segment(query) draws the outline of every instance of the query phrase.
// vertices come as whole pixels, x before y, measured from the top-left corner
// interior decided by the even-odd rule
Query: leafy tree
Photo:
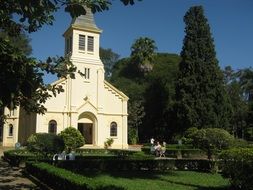
[[[139,140],[139,127],[141,126],[143,117],[145,116],[144,108],[143,103],[141,100],[137,100],[133,101],[130,101],[128,105],[129,114],[128,117],[128,123],[129,131],[128,140],[130,144],[136,144]]]
[[[65,146],[65,148],[67,151],[74,150],[84,145],[85,141],[84,137],[82,135],[78,129],[71,127],[69,127],[65,129],[58,135],[64,140]]]
[[[218,66],[213,39],[211,36],[210,28],[204,14],[203,8],[200,6],[195,6],[190,8],[183,18],[186,25],[185,30],[186,35],[185,36],[183,46],[181,53],[182,60],[179,65],[179,70],[178,81],[176,87],[176,95],[177,103],[175,107],[177,111],[177,120],[180,127],[178,130],[182,132],[186,129],[191,127],[204,128],[210,127],[227,129],[229,126],[229,121],[231,117],[231,106],[225,90],[222,72]]]
[[[239,82],[242,89],[245,100],[249,102],[253,102],[253,69],[251,68],[245,68],[247,69],[242,69],[237,72],[237,76],[240,78]]]
[[[134,144],[138,141],[138,132],[139,128],[142,123],[142,119],[145,114],[143,105],[144,101],[143,96],[144,93],[146,88],[146,84],[143,78],[144,77],[138,77],[134,74],[131,71],[131,59],[129,58],[124,58],[120,60],[114,65],[111,80],[110,80],[112,84],[122,91],[130,98],[128,102],[128,128],[129,126],[128,137],[129,143]]]
[[[186,139],[188,138],[187,142],[191,142],[194,146],[203,150],[207,152],[208,159],[211,159],[212,155],[218,151],[220,151],[224,149],[226,149],[233,145],[234,140],[233,136],[229,134],[226,130],[218,128],[211,128],[201,129],[197,130],[196,128],[189,128],[187,132]]]
[[[173,106],[175,98],[175,87],[174,85],[177,78],[178,64],[180,60],[179,56],[174,54],[158,53],[153,58],[154,65],[153,70],[145,75],[134,75],[131,69],[132,63],[132,58],[126,58],[122,59],[116,63],[113,69],[113,73],[110,81],[118,88],[129,96],[128,109],[129,116],[128,117],[129,134],[128,138],[130,143],[135,143],[138,139],[142,142],[145,142],[153,136],[162,140],[167,140],[174,134],[175,122],[173,111]]]
[[[163,140],[170,141],[171,137],[175,135],[175,130],[176,126],[173,107],[175,102],[175,83],[177,78],[178,68],[178,63],[180,62],[180,58],[177,54],[158,53],[154,58],[155,63],[152,71],[147,75],[146,80],[148,84],[144,94],[145,102],[144,106],[146,115],[143,120],[143,124],[141,128],[141,133],[144,135],[140,135],[141,140],[144,141],[153,137]]]
[[[62,91],[61,86],[53,86],[44,84],[43,79],[43,73],[45,72],[55,74],[59,77],[66,77],[70,75],[73,79],[74,77],[75,68],[72,63],[62,57],[58,58],[50,58],[45,62],[39,62],[32,58],[28,57],[24,51],[14,45],[6,37],[0,36],[0,89],[6,89],[0,93],[0,108],[7,107],[11,109],[21,106],[28,112],[44,113],[46,109],[42,104],[50,97]],[[82,0],[78,1],[74,0],[49,0],[27,1],[12,0],[0,2],[0,31],[5,33],[9,36],[17,37],[26,32],[35,32],[41,28],[44,24],[53,24],[54,18],[54,13],[61,7],[65,7],[65,11],[69,13],[73,17],[75,17],[86,13],[87,7],[91,9],[93,13],[100,11],[107,10],[112,2],[111,0]],[[126,5],[133,5],[135,1],[133,0],[122,0],[120,1]]]
[[[131,57],[133,66],[134,66],[140,71],[143,73],[145,73],[151,71],[153,67],[153,63],[155,52],[155,51],[157,48],[155,44],[155,41],[149,38],[145,37],[141,37],[135,41],[131,48]]]
[[[32,48],[30,44],[31,39],[24,33],[21,33],[17,36],[11,36],[4,32],[0,32],[0,38],[5,39],[11,43],[14,47],[14,48],[18,48],[19,50],[23,51],[23,52],[25,55],[30,56],[32,52]]]
[[[234,189],[248,190],[252,190],[253,188],[253,166],[252,162],[253,158],[253,149],[251,148],[234,148],[227,150],[221,152],[220,157],[219,155],[220,160],[219,164],[221,169],[221,173],[223,177],[228,178]]]
[[[245,132],[245,136],[244,133],[243,134],[243,138],[245,137],[250,140],[253,140],[253,69],[251,68],[245,68],[247,69],[242,69],[237,72],[237,74],[239,77],[239,82],[242,92],[245,102],[246,102],[248,111],[247,112],[246,121],[247,127],[245,131],[242,131]]]
[[[49,154],[53,154],[61,152],[64,148],[64,143],[63,139],[58,136],[54,134],[44,133],[37,133],[30,136],[27,141],[27,146],[28,150],[41,154],[41,153],[45,155],[46,156]]]
[[[230,122],[231,122],[231,128],[230,130],[233,135],[238,138],[242,138],[244,131],[246,127],[246,121],[248,109],[247,105],[244,99],[243,92],[240,83],[240,78],[238,78],[238,73],[233,70],[230,66],[226,66],[224,70],[225,84],[226,82],[226,88],[232,107],[232,118]]]
[[[120,56],[116,53],[115,53],[110,49],[108,49],[100,48],[100,57],[104,65],[105,73],[105,78],[108,79],[111,77],[112,73],[113,66],[114,66],[117,61],[118,61]]]

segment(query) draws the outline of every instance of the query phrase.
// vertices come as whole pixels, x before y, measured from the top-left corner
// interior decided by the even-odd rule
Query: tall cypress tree
[[[200,6],[195,6],[190,8],[183,18],[186,25],[185,30],[186,35],[185,36],[181,53],[182,60],[179,65],[179,70],[178,81],[176,87],[176,91],[177,105],[176,103],[177,117],[181,132],[188,128],[193,127],[201,128],[214,127],[227,128],[229,124],[229,120],[231,111],[231,108],[228,97],[225,90],[223,75],[218,65],[218,61],[216,58],[216,54],[214,45],[214,41],[211,35],[210,28],[207,19],[205,18],[203,8]]]

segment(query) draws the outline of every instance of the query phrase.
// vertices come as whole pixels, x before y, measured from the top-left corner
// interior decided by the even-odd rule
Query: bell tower
[[[86,13],[85,15],[81,15],[75,18],[73,18],[70,25],[63,35],[65,39],[65,57],[68,57],[73,64],[77,67],[77,72],[75,75],[75,79],[68,78],[66,91],[67,93],[66,98],[68,103],[67,110],[70,112],[75,112],[70,114],[70,120],[69,125],[77,126],[77,124],[72,121],[78,121],[78,115],[73,114],[77,113],[79,109],[81,109],[80,105],[89,104],[96,108],[96,110],[101,111],[104,104],[103,89],[104,91],[104,66],[99,56],[99,45],[100,35],[102,30],[97,27],[95,23],[93,14],[89,8],[85,7]]]
[[[89,8],[85,8],[86,12],[86,14],[72,19],[72,21],[69,27],[63,35],[65,39],[65,56],[68,56],[73,63],[76,61],[79,62],[87,62],[83,59],[87,59],[95,61],[94,64],[98,64],[98,62],[101,62],[99,56],[99,41],[102,30],[97,27],[94,21],[94,17],[90,9]]]

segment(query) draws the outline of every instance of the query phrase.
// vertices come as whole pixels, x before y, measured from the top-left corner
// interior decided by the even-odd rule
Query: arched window
[[[13,125],[11,124],[9,124],[9,134],[7,135],[12,136],[13,136]]]
[[[117,123],[116,122],[112,122],[110,125],[110,136],[117,136]]]
[[[57,132],[57,122],[54,120],[50,120],[52,121],[49,121],[48,129],[48,133],[56,134]]]

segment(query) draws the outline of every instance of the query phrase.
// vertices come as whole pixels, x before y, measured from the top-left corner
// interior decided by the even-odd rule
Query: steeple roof
[[[90,31],[95,32],[101,33],[103,31],[97,27],[95,23],[93,14],[90,9],[90,8],[85,7],[86,13],[85,15],[81,15],[77,17],[73,18],[71,23],[72,27]]]

